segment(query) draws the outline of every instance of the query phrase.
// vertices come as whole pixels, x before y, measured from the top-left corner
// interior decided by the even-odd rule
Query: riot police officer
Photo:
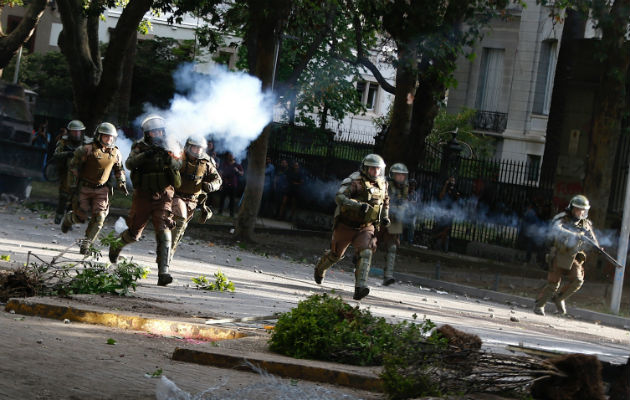
[[[127,219],[128,228],[120,235],[121,245],[114,244],[109,247],[109,258],[112,263],[116,263],[123,246],[138,241],[150,218],[155,230],[157,244],[158,286],[165,286],[172,282],[172,278],[169,272],[170,250],[172,241],[171,230],[174,226],[172,215],[172,204],[175,188],[180,186],[181,182],[179,171],[182,163],[178,156],[166,150],[165,121],[161,116],[151,115],[144,119],[141,125],[144,134],[143,138],[135,142],[125,164],[130,173],[134,190],[131,209]]]
[[[59,224],[64,216],[69,207],[69,203],[72,195],[68,179],[68,173],[70,165],[70,161],[74,155],[74,151],[81,145],[83,133],[85,126],[80,120],[71,120],[67,126],[67,133],[60,138],[56,145],[53,158],[57,166],[57,170],[59,178],[59,189],[58,204],[55,215],[54,223]]]
[[[390,205],[390,213],[391,223],[388,227],[381,229],[378,236],[387,250],[386,265],[384,270],[383,285],[387,286],[395,282],[393,275],[395,263],[397,248],[400,244],[400,237],[403,232],[403,221],[407,210],[409,189],[408,180],[408,169],[403,163],[396,163],[390,167],[388,178],[388,186]]]
[[[587,237],[599,247],[591,222],[587,217],[590,206],[588,199],[582,195],[576,195],[571,200],[566,210],[552,218],[551,235],[553,245],[550,252],[547,256],[550,267],[548,272],[547,283],[536,299],[534,310],[535,314],[544,315],[544,308],[548,300],[552,300],[555,304],[559,314],[566,314],[565,300],[578,291],[584,282],[584,269],[583,265],[586,259],[585,249],[587,245],[583,238]],[[559,290],[562,278],[566,279],[566,284]]]
[[[215,161],[205,153],[206,141],[191,137],[185,143],[180,172],[181,180],[181,186],[176,188],[172,206],[175,225],[172,232],[172,241],[170,257],[172,258],[189,222],[193,216],[199,203],[202,207],[202,219],[204,223],[213,214],[205,203],[210,193],[219,190],[222,184],[222,180],[217,170]]]
[[[367,282],[372,256],[376,248],[375,229],[381,225],[386,226],[390,225],[389,214],[389,198],[387,190],[387,183],[383,176],[385,167],[383,159],[378,154],[368,154],[362,161],[359,171],[354,172],[347,178],[343,180],[335,198],[337,205],[335,213],[333,232],[330,247],[319,260],[314,270],[314,281],[320,285],[324,278],[326,270],[342,259],[349,245],[352,244],[358,257],[355,267],[355,283],[354,300],[360,300],[369,294]]]
[[[113,169],[117,182],[117,187],[126,193],[125,175],[122,166],[122,156],[115,144],[116,139],[118,135],[115,127],[110,123],[105,122],[98,125],[92,143],[81,146],[74,152],[67,178],[72,191],[78,190],[78,201],[74,201],[73,210],[66,214],[61,227],[62,232],[66,233],[74,223],[84,223],[91,211],[91,216],[85,234],[85,238],[81,241],[80,250],[81,254],[87,254],[89,248],[98,235],[102,227],[109,210],[109,196],[110,188],[106,185]]]

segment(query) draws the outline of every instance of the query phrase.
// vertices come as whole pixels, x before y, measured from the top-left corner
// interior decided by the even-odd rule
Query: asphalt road
[[[185,238],[176,255],[171,270],[176,282],[166,288],[156,287],[155,244],[152,231],[146,231],[144,240],[125,247],[122,254],[150,267],[152,272],[149,277],[141,282],[134,296],[160,301],[161,308],[208,318],[261,317],[289,310],[301,300],[314,293],[336,293],[352,304],[353,276],[351,272],[332,268],[321,287],[312,281],[312,265],[284,258],[265,257],[241,249],[237,246],[224,247]],[[523,346],[555,351],[595,354],[603,360],[619,363],[625,362],[630,352],[630,331],[553,315],[544,317],[533,314],[528,307],[512,306],[447,293],[402,283],[382,288],[379,278],[370,278],[371,294],[360,303],[360,307],[368,307],[372,313],[393,321],[412,320],[414,314],[420,319],[427,318],[438,324],[451,324],[457,328],[480,336],[486,349],[497,352],[507,352],[506,345]],[[45,259],[53,257],[83,235],[84,225],[64,235],[52,222],[52,214],[49,210],[32,212],[17,205],[0,206],[0,255],[10,255],[12,262],[0,262],[0,267],[15,267],[25,262],[29,251]],[[222,270],[236,285],[235,293],[208,292],[195,290],[190,278],[201,275],[211,276],[218,268]],[[70,259],[79,259],[76,245],[66,256]],[[102,232],[113,230],[113,221],[108,221]]]

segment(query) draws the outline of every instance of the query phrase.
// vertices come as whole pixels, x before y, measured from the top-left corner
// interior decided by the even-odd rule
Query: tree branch
[[[395,95],[396,87],[390,84],[383,76],[376,66],[366,57],[360,57],[357,61],[371,72],[384,90]]]
[[[354,12],[353,19],[353,24],[355,31],[355,35],[357,55],[357,59],[352,64],[360,64],[367,68],[374,76],[383,89],[389,93],[395,94],[396,88],[386,80],[378,69],[365,55],[365,50],[363,44],[363,35],[362,24],[358,14]],[[347,2],[348,9],[354,9],[351,2]]]
[[[134,35],[142,19],[153,3],[153,0],[130,0],[126,7],[124,8],[115,28],[111,31],[109,44],[108,44],[103,63],[103,72],[97,88],[98,97],[102,97],[104,103],[108,104],[111,99],[117,91],[121,81],[124,56]]]
[[[22,19],[16,28],[12,32],[5,36],[0,34],[0,69],[4,68],[22,45],[30,39],[44,11],[47,1],[45,0],[33,0],[28,6]]]

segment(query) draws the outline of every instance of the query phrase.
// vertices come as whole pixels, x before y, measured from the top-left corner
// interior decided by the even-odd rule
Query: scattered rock
[[[39,344],[42,344],[43,342],[43,340],[42,339],[38,339],[36,342]]]
[[[490,312],[494,312],[494,309],[492,308],[488,308],[489,313]]]
[[[490,318],[494,318],[494,314],[492,312],[489,316]]]
[[[520,320],[515,316],[511,316],[510,319],[511,322],[520,322]]]
[[[63,320],[64,324],[69,324],[70,322],[70,320],[69,319],[65,319]]]

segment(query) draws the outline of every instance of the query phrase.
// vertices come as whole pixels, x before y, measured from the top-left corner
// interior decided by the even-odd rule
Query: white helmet
[[[117,131],[114,125],[108,122],[103,122],[97,126],[95,134],[95,140],[104,146],[112,149],[115,145],[116,139],[118,135]],[[109,144],[104,143],[102,140],[102,135],[108,135],[113,137],[113,141]]]
[[[207,147],[207,142],[198,138],[193,137],[189,137],[185,144],[184,150],[186,153],[188,155],[195,158],[201,158],[205,152]],[[197,152],[192,152],[192,146],[196,146],[201,149]]]

